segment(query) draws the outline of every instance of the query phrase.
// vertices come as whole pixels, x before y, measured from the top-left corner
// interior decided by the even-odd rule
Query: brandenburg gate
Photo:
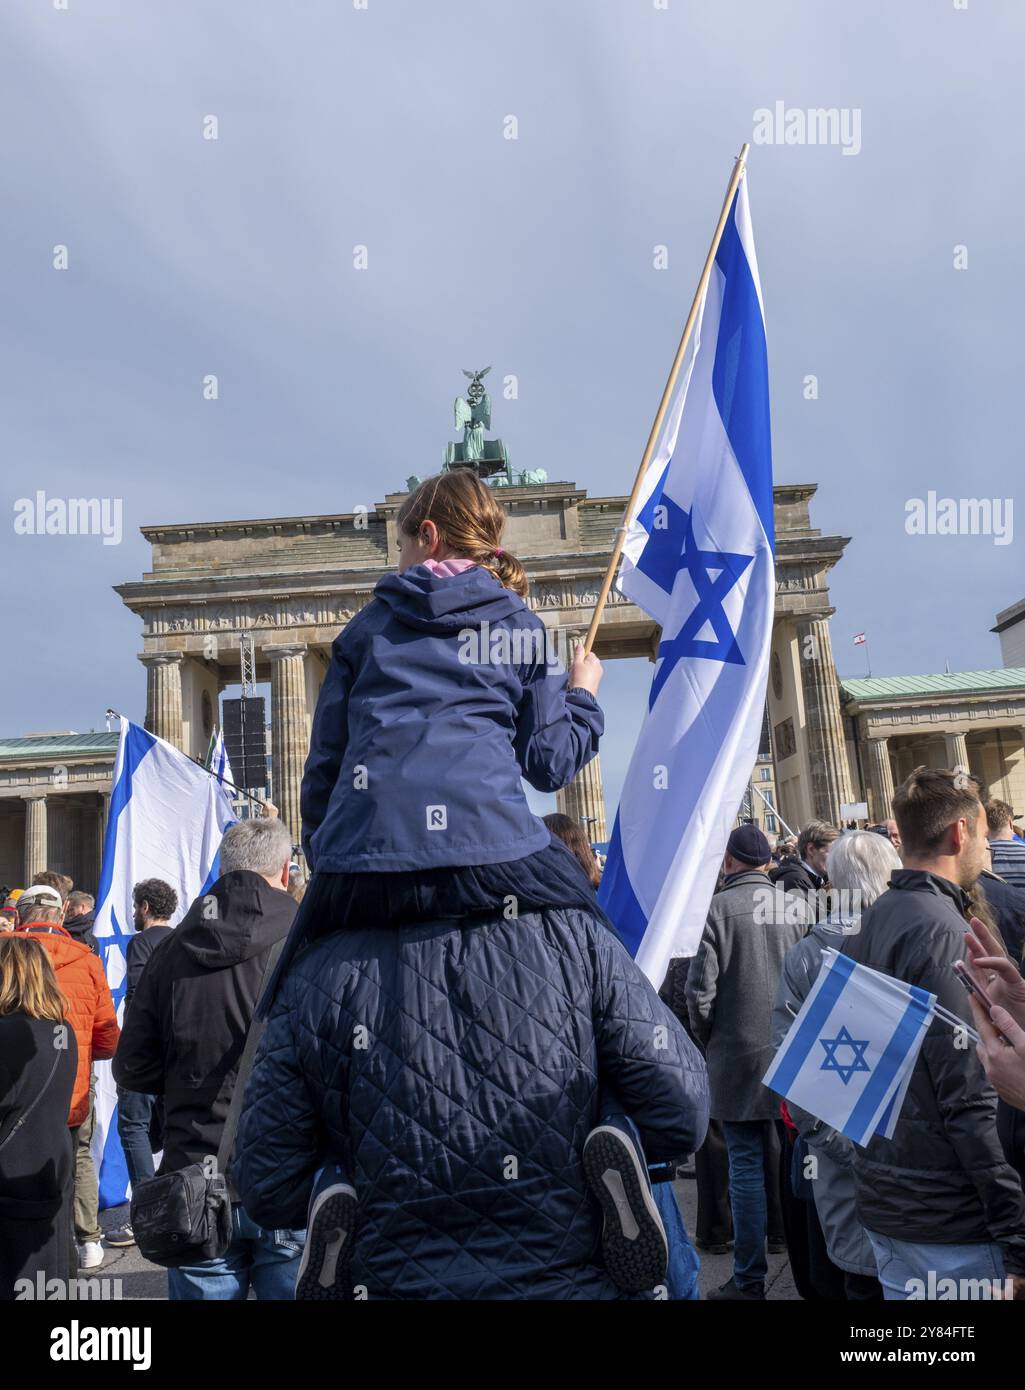
[[[149,526],[142,529],[152,548],[152,568],[142,578],[116,587],[118,594],[143,623],[141,660],[147,671],[146,727],[193,756],[203,757],[218,716],[218,694],[240,679],[240,634],[251,634],[256,652],[256,680],[271,683],[272,795],[297,844],[300,838],[299,792],[314,711],[334,637],[371,598],[375,583],[397,559],[396,514],[405,492],[355,513]],[[809,508],[815,485],[783,485],[775,488],[777,597],[768,696],[779,810],[794,827],[814,816],[837,823],[842,805],[853,800],[840,697],[830,642],[828,572],[842,556],[848,538],[821,535],[810,523]],[[624,497],[590,497],[572,482],[541,482],[501,488],[500,496],[509,516],[503,544],[523,562],[530,579],[530,604],[560,643],[584,635],[625,506]],[[631,657],[655,658],[659,632],[648,616],[613,590],[594,647],[603,660]],[[609,836],[598,758],[558,797],[560,808],[577,819],[587,818],[595,841]]]

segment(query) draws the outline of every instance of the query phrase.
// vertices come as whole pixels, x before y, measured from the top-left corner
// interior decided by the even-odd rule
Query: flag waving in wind
[[[133,934],[133,885],[142,880],[155,877],[169,884],[179,896],[175,922],[218,876],[218,852],[224,832],[235,818],[228,795],[212,775],[169,744],[122,717],[106,832],[94,930],[119,1019],[123,1023],[127,945]],[[117,1096],[109,1062],[96,1063],[97,1077],[93,1153],[100,1175],[100,1206],[105,1208],[125,1201],[128,1185],[127,1170],[117,1133],[116,1112]]]
[[[206,767],[215,773],[219,782],[228,784],[233,787],[235,783],[231,766],[227,753],[222,729],[218,727],[212,732],[206,758]]]
[[[672,955],[693,953],[700,938],[727,839],[756,760],[763,716],[774,606],[774,529],[767,358],[762,304],[745,177],[733,197],[695,326],[692,354],[642,485],[626,539],[618,588],[662,626],[648,712],[625,779],[599,899],[650,979],[659,986]]]

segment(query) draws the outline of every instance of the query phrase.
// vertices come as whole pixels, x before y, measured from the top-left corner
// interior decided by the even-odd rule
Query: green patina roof
[[[0,737],[0,762],[14,759],[39,760],[58,755],[89,754],[99,755],[116,753],[119,737],[117,732],[101,732],[97,733],[72,733],[23,737]]]
[[[867,701],[920,696],[996,691],[1025,688],[1025,668],[999,668],[1001,669],[941,674],[876,677],[842,680],[841,684],[845,697],[859,701]]]

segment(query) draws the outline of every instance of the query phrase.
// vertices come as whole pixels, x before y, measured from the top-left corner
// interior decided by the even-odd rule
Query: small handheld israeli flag
[[[891,1139],[924,1037],[934,1017],[937,996],[866,967],[830,948],[823,951],[823,967],[764,1078],[763,1085],[806,1110],[864,1148],[875,1134]]]

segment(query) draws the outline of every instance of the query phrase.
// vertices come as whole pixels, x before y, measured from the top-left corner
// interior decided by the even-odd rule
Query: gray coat
[[[842,1134],[788,1100],[788,1113],[818,1163],[812,1187],[816,1209],[831,1261],[840,1268],[850,1273],[877,1276],[877,1269],[873,1250],[856,1211],[853,1165],[855,1145]],[[822,949],[828,947],[839,950],[851,925],[839,920],[832,920],[813,926],[807,936],[789,949],[783,967],[773,1015],[773,1046],[778,1049],[822,968]]]
[[[687,978],[686,997],[692,1032],[705,1049],[711,1095],[711,1117],[721,1121],[769,1120],[778,1117],[779,1100],[761,1084],[774,1054],[772,1039],[772,1012],[786,951],[805,935],[804,904],[770,883],[765,873],[753,870],[732,876],[711,901],[705,929]]]

